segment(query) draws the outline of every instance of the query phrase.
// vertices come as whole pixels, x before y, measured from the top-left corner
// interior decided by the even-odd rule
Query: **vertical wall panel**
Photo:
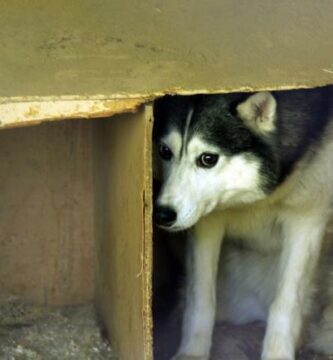
[[[94,256],[92,162],[92,125],[83,121],[68,121],[27,128],[4,130],[0,132],[0,291],[18,295],[27,301],[55,305],[83,303],[93,299]]]
[[[150,299],[151,295],[151,164],[150,156],[151,148],[151,129],[152,121],[150,108],[145,107],[135,114],[130,114],[115,116],[109,122],[95,123],[95,202],[96,206],[95,217],[95,225],[98,250],[97,293],[97,302],[113,345],[119,353],[121,359],[132,360],[151,359],[151,328],[152,324]]]

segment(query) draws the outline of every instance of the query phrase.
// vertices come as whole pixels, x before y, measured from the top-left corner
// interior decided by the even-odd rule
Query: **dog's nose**
[[[177,218],[177,214],[172,208],[165,206],[156,206],[155,209],[154,216],[156,224],[161,226],[168,227],[172,226],[175,222]]]

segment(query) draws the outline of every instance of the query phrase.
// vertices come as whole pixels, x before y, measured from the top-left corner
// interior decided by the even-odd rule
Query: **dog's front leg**
[[[281,257],[279,281],[275,298],[271,305],[268,320],[262,355],[262,360],[293,360],[295,357],[295,352],[300,336],[305,305],[306,300],[309,295],[308,290],[311,283],[321,246],[323,232],[325,225],[325,215],[319,218],[318,214],[296,214],[292,213],[283,220],[283,247]]]
[[[187,255],[187,285],[185,310],[183,322],[181,345],[177,354],[173,359],[181,360],[198,359],[208,359],[211,345],[213,328],[215,321],[215,297],[216,279],[220,248],[222,242],[224,231],[224,225],[220,213],[212,213],[199,221],[189,235]]]

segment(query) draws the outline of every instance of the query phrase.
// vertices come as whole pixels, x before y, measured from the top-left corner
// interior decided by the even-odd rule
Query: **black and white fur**
[[[304,317],[308,314],[313,279],[320,255],[326,225],[330,216],[333,196],[333,132],[332,89],[328,88],[248,94],[240,93],[234,94],[166,97],[156,101],[154,139],[163,158],[161,162],[163,183],[155,208],[155,218],[158,224],[170,231],[189,230],[187,293],[180,349],[173,360],[209,359],[214,322],[222,320],[241,323],[257,320],[267,320],[261,360],[293,360],[300,340]],[[327,307],[322,323],[313,342],[320,351],[333,352],[333,305]],[[202,162],[202,154],[214,155],[217,163],[207,167]]]

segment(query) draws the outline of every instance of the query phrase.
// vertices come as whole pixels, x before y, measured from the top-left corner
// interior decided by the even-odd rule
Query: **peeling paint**
[[[25,119],[26,118],[33,117],[39,116],[38,115],[40,111],[40,107],[35,106],[31,106],[24,114]]]
[[[45,121],[51,121],[64,119],[87,118],[92,118],[109,117],[119,113],[135,111],[140,105],[147,101],[145,98],[136,98],[138,99],[116,100],[118,99],[106,100],[61,100],[24,102],[4,103],[0,104],[0,128],[5,128],[23,126],[35,125]]]

